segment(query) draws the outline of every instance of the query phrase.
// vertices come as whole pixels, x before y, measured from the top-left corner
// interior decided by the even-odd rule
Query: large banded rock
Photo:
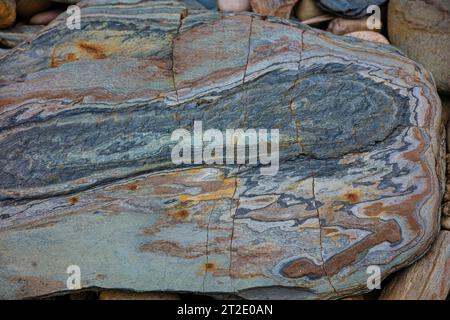
[[[390,46],[335,36],[284,20],[254,15],[211,11],[190,11],[180,3],[150,1],[124,5],[83,5],[83,30],[68,31],[62,15],[31,39],[0,57],[0,298],[32,297],[66,290],[67,266],[79,265],[82,286],[149,291],[232,293],[248,298],[336,298],[366,292],[367,266],[380,265],[383,277],[411,263],[426,252],[436,236],[442,185],[442,152],[439,97],[428,72]],[[171,161],[171,133],[178,128],[192,129],[195,120],[202,120],[204,128],[228,129],[245,128],[280,129],[280,168],[275,176],[262,176],[259,167],[242,165],[176,166]]]

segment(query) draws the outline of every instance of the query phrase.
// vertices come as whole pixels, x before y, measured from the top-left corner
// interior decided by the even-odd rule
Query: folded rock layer
[[[82,7],[82,30],[67,30],[63,14],[30,40],[0,56],[0,282],[0,297],[9,299],[40,296],[65,291],[68,265],[80,266],[82,286],[151,291],[234,293],[246,298],[337,298],[367,291],[367,266],[379,265],[383,277],[423,256],[436,236],[442,185],[442,152],[439,98],[429,73],[391,47],[333,35],[281,19],[265,18],[247,13],[237,14],[192,10],[177,2],[152,1],[129,4],[88,3]],[[205,129],[280,129],[280,169],[275,176],[261,176],[260,168],[248,165],[177,166],[171,162],[171,133],[178,128],[193,129],[194,121],[201,121]]]

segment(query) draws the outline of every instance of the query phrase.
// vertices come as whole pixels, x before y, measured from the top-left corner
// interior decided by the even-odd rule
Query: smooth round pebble
[[[59,15],[63,12],[65,11],[61,9],[53,9],[55,10],[51,10],[39,13],[35,15],[30,19],[29,23],[32,25],[46,25],[50,23],[52,21]]]
[[[42,12],[50,8],[52,4],[52,2],[48,0],[18,0],[16,1],[17,5],[17,11],[18,15],[24,18],[28,19],[37,14],[38,13]]]
[[[353,32],[345,34],[345,36],[348,36],[365,40],[378,43],[389,44],[389,43],[388,39],[381,34],[376,32],[370,31],[355,31],[357,32]]]
[[[16,19],[16,4],[14,0],[0,0],[0,29],[4,29],[8,28],[14,24]]]
[[[449,230],[450,230],[450,216],[442,216],[441,221],[441,225],[442,229]]]
[[[442,93],[450,94],[450,0],[418,0],[414,1],[396,0],[390,0],[388,8],[388,20],[387,24],[390,41],[401,50],[410,58],[420,63],[428,70],[432,73],[438,89]]]
[[[244,11],[248,11],[251,9],[249,0],[217,0],[217,6],[220,11],[237,11],[235,12]]]
[[[296,12],[296,16],[298,19],[302,21],[310,19],[324,14],[324,11],[319,8],[315,3],[313,0],[301,0],[297,6]]]
[[[250,0],[250,4],[253,12],[266,16],[274,16],[283,18],[287,19],[290,18],[293,9],[297,2],[297,0]]]
[[[358,31],[379,31],[377,30],[369,30],[367,27],[367,18],[355,19],[348,19],[339,17],[334,19],[330,22],[328,26],[327,31],[331,32],[337,35],[342,35]]]

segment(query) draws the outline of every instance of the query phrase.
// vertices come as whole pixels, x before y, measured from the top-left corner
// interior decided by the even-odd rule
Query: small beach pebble
[[[298,0],[251,0],[250,2],[252,10],[257,13],[262,15],[269,16],[275,16],[288,19],[291,15],[292,9],[296,4]]]
[[[296,11],[296,17],[300,20],[302,21],[310,19],[324,14],[324,11],[317,7],[314,1],[312,0],[302,0],[298,3]]]
[[[16,19],[16,3],[12,0],[0,0],[0,29],[4,29],[8,28],[14,24]]]
[[[61,9],[55,9],[53,10],[45,11],[37,14],[32,17],[29,22],[32,25],[46,25],[50,23],[52,21],[59,15],[63,12],[65,11]]]
[[[222,11],[238,11],[236,12],[243,11],[249,11],[250,9],[250,1],[248,0],[217,0],[217,5],[219,10]]]
[[[328,26],[327,31],[334,33],[332,34],[342,35],[358,31],[379,31],[377,30],[369,30],[367,26],[367,18],[355,19],[357,20],[351,19],[347,19],[339,17],[334,19],[330,22]]]
[[[50,8],[52,4],[52,2],[48,0],[18,0],[16,1],[17,5],[17,14],[23,18],[29,19],[30,18],[38,13],[42,12]]]
[[[345,34],[345,36],[347,36],[357,38],[364,40],[386,44],[390,44],[389,43],[388,39],[379,33],[371,31],[355,31],[357,32],[353,32]]]
[[[441,225],[442,229],[449,230],[450,230],[450,216],[442,216],[441,221]]]

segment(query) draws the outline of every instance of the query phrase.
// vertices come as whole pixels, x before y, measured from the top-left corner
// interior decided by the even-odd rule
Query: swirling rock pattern
[[[427,71],[388,45],[380,45],[346,37],[338,37],[285,20],[248,14],[188,10],[181,2],[153,1],[130,4],[84,4],[82,31],[66,29],[63,15],[28,41],[0,57],[0,298],[14,298],[44,295],[66,289],[67,267],[75,264],[81,267],[82,285],[143,291],[180,291],[214,293],[234,293],[247,298],[337,298],[366,291],[367,265],[379,265],[383,277],[423,256],[436,235],[441,194],[442,156],[440,102],[432,79]],[[171,132],[178,128],[192,129],[194,120],[202,120],[204,128],[280,128],[280,169],[276,176],[261,176],[258,166],[198,166],[176,167],[170,160]]]

